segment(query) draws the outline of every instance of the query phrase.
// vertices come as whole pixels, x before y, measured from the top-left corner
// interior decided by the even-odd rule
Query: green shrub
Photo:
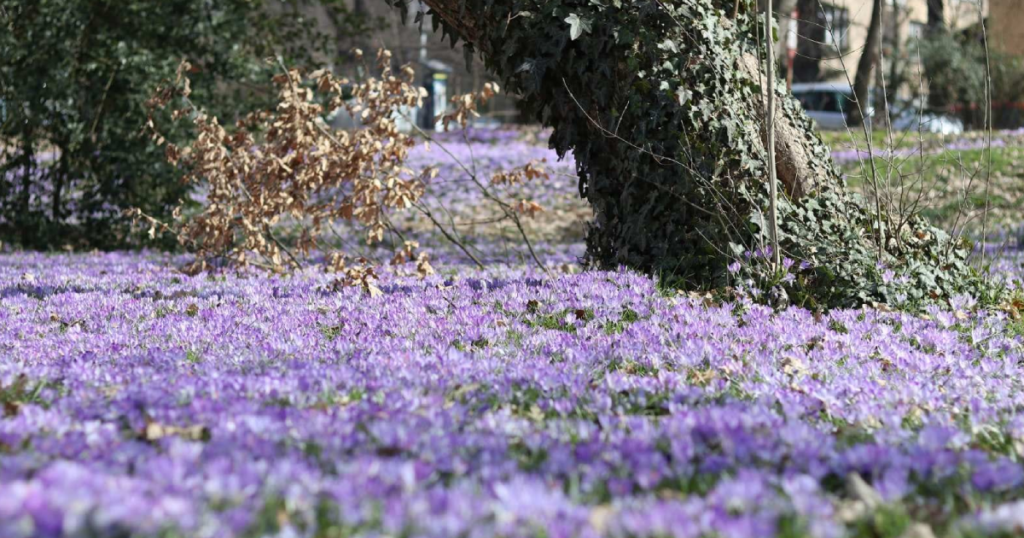
[[[961,110],[966,125],[980,128],[984,126],[987,97],[986,79],[988,74],[984,41],[974,32],[956,34],[941,32],[921,39],[920,46],[922,64],[929,80],[929,105],[935,108],[945,108],[956,106]],[[1019,113],[1003,113],[1003,105],[1024,101],[1024,59],[992,49],[988,55],[992,80],[993,123],[996,128],[1009,128],[1024,125]]]
[[[121,212],[135,206],[155,216],[166,216],[171,206],[188,193],[175,170],[164,161],[163,149],[151,143],[143,129],[147,116],[146,101],[160,82],[171,77],[183,57],[197,67],[192,76],[196,96],[217,116],[229,121],[272,101],[274,93],[267,88],[267,56],[280,55],[295,66],[335,57],[341,43],[327,41],[312,18],[299,16],[311,6],[326,9],[339,35],[358,36],[370,21],[347,12],[343,0],[287,0],[271,5],[263,0],[0,0],[0,156],[0,240],[27,248],[120,248],[136,245],[140,238],[128,233],[129,221]],[[172,139],[185,135],[180,129],[166,134]]]

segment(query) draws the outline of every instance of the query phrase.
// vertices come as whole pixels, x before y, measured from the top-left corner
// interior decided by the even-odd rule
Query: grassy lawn
[[[830,145],[839,168],[847,177],[850,187],[873,199],[876,186],[885,201],[904,211],[916,209],[927,218],[947,229],[966,225],[968,232],[979,232],[985,205],[986,187],[989,194],[989,227],[1010,226],[1020,222],[1024,200],[1024,140],[1019,134],[994,133],[990,156],[983,133],[968,133],[956,136],[926,135],[920,136],[916,133],[896,132],[890,145],[888,132],[877,130],[871,133],[875,181],[864,138],[857,133],[835,132],[821,133],[823,140]]]

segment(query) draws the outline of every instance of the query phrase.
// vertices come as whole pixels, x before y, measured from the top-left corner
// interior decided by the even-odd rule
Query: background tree
[[[938,82],[942,77],[941,73],[947,71],[953,64],[954,57],[944,58],[937,56],[933,56],[923,62],[924,72],[929,81],[928,105],[932,110],[944,111],[949,107],[954,98],[948,86]],[[948,30],[945,19],[945,0],[927,0],[927,23],[925,31],[925,39],[931,42],[931,48],[942,48],[946,45],[950,45]]]
[[[824,72],[823,59],[834,57],[847,51],[836,49],[842,47],[843,43],[835,43],[827,31],[829,23],[826,17],[820,0],[797,0],[796,7],[799,16],[798,27],[797,53],[794,59],[794,81],[801,82],[808,82],[819,81],[828,77],[829,73]]]
[[[979,36],[981,31],[975,29],[960,33],[940,32],[925,36],[920,43],[920,57],[928,80],[929,96],[929,106],[946,110],[957,104],[966,126],[983,128],[987,98],[986,94],[987,64],[991,65],[991,99],[997,110],[993,117],[995,128],[1017,128],[1020,124],[1020,113],[1011,107],[1000,109],[1004,104],[1020,102],[1024,97],[1024,59],[998,50],[987,50]]]
[[[767,232],[764,224],[768,205],[763,124],[765,90],[757,54],[758,18],[752,1],[716,0],[559,1],[425,0],[433,16],[426,18],[454,40],[464,39],[480,52],[490,70],[504,80],[504,87],[520,96],[524,114],[554,128],[549,144],[563,155],[571,151],[576,160],[580,192],[596,210],[587,240],[589,260],[604,268],[625,265],[660,274],[665,281],[687,286],[721,286],[744,278],[768,280],[782,276],[774,268],[758,265],[749,252],[763,252]],[[781,99],[774,149],[786,198],[779,203],[780,236],[785,256],[807,264],[796,279],[775,282],[773,301],[797,300],[806,305],[846,305],[891,298],[894,293],[909,293],[911,300],[930,300],[975,287],[978,283],[962,249],[941,232],[915,218],[891,219],[866,209],[859,198],[848,193],[824,146],[799,106],[780,85],[772,89]],[[888,283],[883,267],[906,275],[900,292]],[[405,11],[409,6],[401,0],[387,0]]]
[[[900,89],[907,77],[908,58],[903,48],[904,40],[901,30],[907,11],[905,4],[902,0],[891,0],[891,31],[888,50],[885,55],[889,62],[889,71],[888,78],[884,80],[885,100],[884,104],[886,108],[884,116],[886,121],[891,121],[894,114],[900,112],[895,107]],[[880,79],[884,72],[883,66],[879,65],[879,71]]]
[[[142,130],[147,117],[145,104],[157,84],[171,76],[183,56],[193,61],[196,94],[221,118],[232,120],[272,99],[275,94],[267,84],[265,57],[279,55],[294,64],[308,63],[315,56],[332,57],[338,45],[316,29],[314,20],[301,17],[301,7],[315,2],[297,0],[271,3],[257,0],[0,0],[0,99],[4,111],[0,120],[0,175],[0,240],[32,248],[90,247],[111,248],[128,245],[128,222],[121,211],[135,206],[160,217],[185,194],[185,186]],[[344,35],[358,35],[370,21],[349,14],[342,0],[320,0],[315,3],[333,11]],[[176,131],[167,134],[173,139],[182,133]]]
[[[881,28],[882,24],[883,0],[873,0],[872,13],[865,42],[858,63],[853,85],[854,97],[858,105],[852,108],[848,120],[849,124],[853,126],[859,126],[865,121],[863,115],[869,113],[869,107],[871,88],[872,74],[879,57]]]
[[[945,0],[927,0],[927,31],[930,33],[942,32],[946,30],[944,10],[944,4]]]

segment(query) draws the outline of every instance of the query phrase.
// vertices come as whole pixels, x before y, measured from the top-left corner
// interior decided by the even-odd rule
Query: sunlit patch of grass
[[[912,209],[934,224],[947,230],[965,225],[969,233],[981,227],[980,213],[985,210],[987,191],[988,223],[989,228],[1003,224],[1008,225],[1018,221],[1024,206],[1024,147],[992,147],[990,162],[986,149],[940,149],[924,155],[917,154],[892,157],[876,156],[874,161],[879,191],[892,194],[882,199],[891,199],[893,204],[908,210]],[[849,186],[869,199],[875,196],[870,165],[865,161],[842,162],[838,167],[846,175]]]

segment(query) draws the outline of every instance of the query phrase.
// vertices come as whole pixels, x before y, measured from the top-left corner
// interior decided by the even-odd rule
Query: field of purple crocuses
[[[813,313],[796,307],[778,311],[742,300],[721,303],[660,288],[656,279],[626,271],[580,271],[574,263],[583,250],[571,232],[550,232],[535,247],[548,272],[508,254],[507,238],[483,234],[472,246],[490,257],[480,270],[412,219],[404,224],[420,233],[438,273],[421,279],[414,264],[381,267],[377,294],[335,285],[338,277],[312,265],[285,277],[247,268],[186,276],[178,270],[187,257],[160,253],[0,254],[0,537],[348,537],[514,537],[1015,536],[1024,525],[1024,325],[1001,311],[977,311],[967,297],[919,315],[867,309]],[[545,183],[523,187],[552,210],[576,216],[572,178],[555,175]],[[498,141],[467,157],[487,171],[523,156],[554,159],[543,150],[517,148],[523,141]],[[458,172],[441,173],[434,195],[456,208],[486,205],[458,187]],[[991,270],[1011,284],[1020,279],[1021,255],[1003,252]]]

